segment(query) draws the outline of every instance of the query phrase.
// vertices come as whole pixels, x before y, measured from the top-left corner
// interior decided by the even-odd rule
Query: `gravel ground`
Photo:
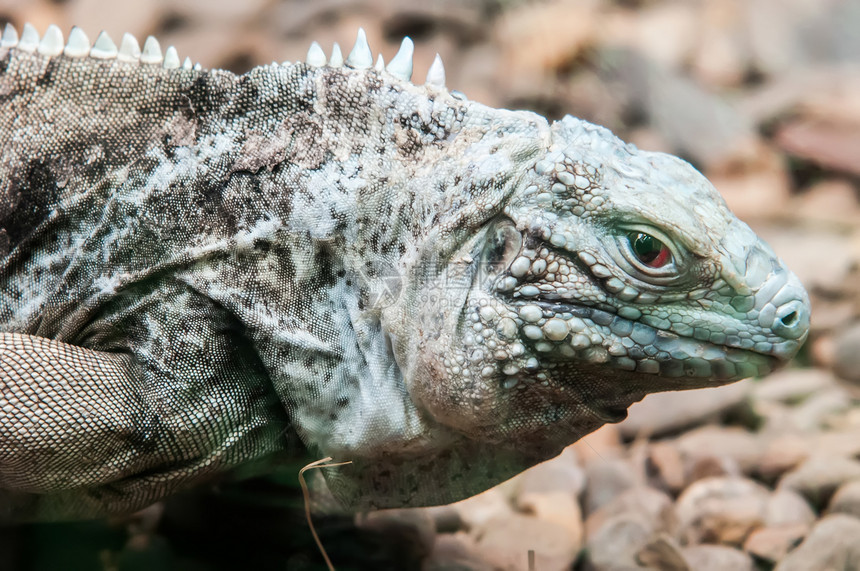
[[[356,525],[329,526],[324,538],[338,569],[361,568],[386,549],[396,568],[451,569],[562,569],[777,570],[860,569],[860,273],[860,34],[860,2],[845,0],[496,0],[407,2],[403,0],[217,1],[109,3],[93,0],[27,2],[0,0],[0,20],[38,27],[80,25],[92,37],[105,28],[116,40],[125,32],[154,36],[205,66],[242,72],[262,62],[302,59],[311,40],[350,46],[358,26],[364,26],[372,48],[390,59],[404,34],[416,40],[416,78],[438,52],[445,62],[449,87],[491,106],[532,109],[554,119],[568,113],[602,124],[643,148],[671,152],[690,161],[713,181],[736,213],[767,239],[807,286],[813,303],[812,336],[793,367],[771,375],[715,389],[653,395],[631,408],[627,421],[606,427],[568,448],[562,455],[476,497],[447,507],[379,512],[358,517]],[[243,563],[259,568],[313,569],[321,563],[304,530],[296,497],[267,487],[263,506],[258,483],[253,494],[240,486],[213,499],[189,496],[112,523],[11,527],[0,532],[0,567],[7,569],[219,569]],[[293,507],[289,518],[271,508]],[[236,504],[254,505],[237,516]]]

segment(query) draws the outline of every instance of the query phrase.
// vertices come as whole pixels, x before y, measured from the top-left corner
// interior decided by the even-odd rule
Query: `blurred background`
[[[568,113],[603,125],[644,149],[666,151],[689,160],[712,180],[734,211],[771,244],[807,286],[813,302],[812,334],[795,367],[766,378],[708,390],[649,396],[622,424],[605,427],[559,457],[469,501],[437,509],[381,512],[359,519],[358,529],[341,521],[328,538],[337,568],[389,568],[462,569],[528,569],[531,554],[534,569],[772,569],[820,569],[839,562],[860,567],[860,377],[860,0],[351,0],[219,0],[106,2],[97,0],[0,0],[0,20],[20,27],[29,20],[42,34],[49,24],[82,27],[92,40],[104,28],[117,43],[126,31],[142,39],[151,34],[206,68],[225,68],[240,74],[261,63],[303,60],[310,41],[317,40],[329,54],[335,40],[348,53],[359,25],[365,29],[372,49],[390,60],[405,34],[416,42],[414,81],[419,84],[437,51],[445,63],[448,87],[489,106],[533,110],[554,120]],[[10,527],[0,532],[0,569],[221,569],[243,564],[260,568],[313,569],[322,564],[306,533],[295,494],[280,497],[278,482],[256,483],[205,497],[187,496],[129,519],[105,523]],[[399,549],[384,563],[362,563],[393,544]],[[234,507],[244,502],[260,508],[236,517]],[[293,510],[291,517],[276,515],[273,505]],[[272,496],[260,501],[260,489],[271,490]]]

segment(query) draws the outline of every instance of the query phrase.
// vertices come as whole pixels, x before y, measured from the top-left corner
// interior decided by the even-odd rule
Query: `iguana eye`
[[[491,230],[487,240],[484,252],[483,257],[489,268],[492,272],[496,273],[506,269],[519,253],[522,247],[522,235],[510,221],[504,221]]]
[[[652,268],[659,268],[663,267],[672,261],[672,254],[668,247],[656,238],[643,232],[630,232],[628,236],[632,252],[641,263]]]

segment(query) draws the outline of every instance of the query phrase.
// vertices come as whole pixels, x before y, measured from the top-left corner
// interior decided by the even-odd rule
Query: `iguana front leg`
[[[0,498],[0,516],[15,518],[61,519],[135,510],[198,480],[282,449],[288,420],[277,398],[268,390],[266,377],[241,349],[242,341],[226,326],[220,309],[205,309],[205,302],[186,315],[200,317],[200,311],[208,311],[212,321],[183,318],[165,324],[166,315],[148,316],[165,335],[164,343],[149,347],[131,345],[129,354],[101,352],[35,336],[0,332],[0,489],[11,490],[12,498]],[[193,328],[200,335],[201,343],[184,342],[177,337]]]
[[[4,419],[0,426],[0,487],[19,491],[43,493],[62,489],[92,486],[124,477],[134,463],[135,450],[157,420],[156,415],[145,405],[144,390],[128,355],[99,352],[36,336],[12,333],[0,333],[0,405]]]

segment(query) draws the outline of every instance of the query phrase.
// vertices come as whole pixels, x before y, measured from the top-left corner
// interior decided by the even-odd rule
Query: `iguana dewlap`
[[[92,46],[80,29],[73,29],[67,44],[53,25],[42,39],[27,25],[20,37],[8,26],[0,45],[0,507],[2,517],[69,518],[133,510],[243,463],[287,454],[298,438],[314,457],[331,456],[354,464],[326,471],[329,487],[344,504],[354,508],[427,505],[474,494],[546,458],[601,425],[623,419],[627,406],[651,392],[713,386],[768,372],[791,358],[807,336],[810,303],[800,282],[749,228],[732,215],[715,189],[688,163],[668,155],[637,150],[598,126],[570,117],[551,123],[531,112],[492,109],[445,90],[441,60],[434,63],[423,86],[410,83],[412,43],[407,39],[388,67],[375,63],[362,33],[345,62],[337,46],[329,59],[315,43],[304,63],[261,66],[243,75],[185,65],[150,37],[142,48],[127,34],[118,50],[105,33]]]

